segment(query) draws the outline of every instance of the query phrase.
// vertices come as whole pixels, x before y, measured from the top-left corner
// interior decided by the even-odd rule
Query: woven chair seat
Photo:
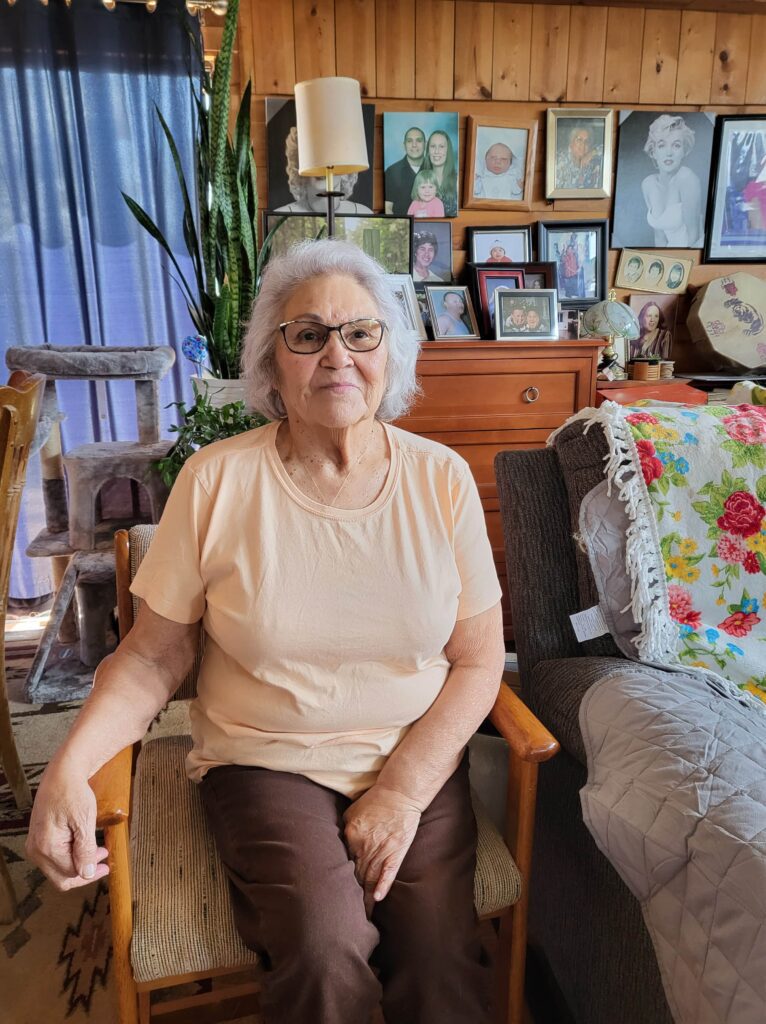
[[[187,779],[184,761],[192,745],[191,736],[179,735],[151,740],[143,746],[136,770],[131,842],[133,861],[134,917],[131,957],[136,982],[145,983],[179,975],[225,967],[245,967],[257,964],[260,959],[241,942],[233,923],[226,876],[204,818],[198,787]],[[518,901],[521,891],[521,877],[507,847],[478,800],[473,797],[478,829],[477,865],[473,887],[478,916],[491,916]]]

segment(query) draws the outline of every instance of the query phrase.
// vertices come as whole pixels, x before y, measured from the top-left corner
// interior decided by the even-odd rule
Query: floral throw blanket
[[[630,521],[627,536],[627,567],[630,575],[634,619],[642,626],[636,644],[640,660],[707,670],[731,684],[766,701],[766,406],[688,406],[660,403],[649,406],[622,407],[608,401],[585,417],[602,425],[610,448],[606,476],[618,488]]]

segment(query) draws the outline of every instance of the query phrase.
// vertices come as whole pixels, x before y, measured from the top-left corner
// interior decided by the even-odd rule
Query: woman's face
[[[429,268],[435,256],[435,248],[431,242],[424,242],[417,247],[415,253],[415,263],[420,267],[425,269]]]
[[[308,427],[345,428],[373,416],[379,407],[385,390],[385,375],[388,353],[385,335],[379,347],[368,353],[352,353],[344,347],[337,332],[332,332],[322,350],[312,354],[297,354],[289,351],[280,333],[275,354],[278,389],[291,423],[303,423]],[[295,290],[283,307],[282,320],[304,319],[329,325],[339,324],[356,319],[381,316],[371,295],[353,279],[340,274],[310,279]]]
[[[582,129],[576,131],[572,136],[570,143],[570,147],[573,158],[578,162],[582,161],[589,152],[591,148],[590,134],[587,130]]]
[[[431,137],[428,144],[428,152],[431,165],[434,167],[444,166],[447,158],[447,137],[440,133],[434,133]]]
[[[683,140],[679,131],[670,131],[661,135],[655,144],[653,157],[659,170],[669,173],[676,171],[679,167],[685,154]]]
[[[660,313],[659,308],[655,305],[650,305],[644,309],[643,321],[645,329],[649,332],[653,331],[658,327],[660,319]]]
[[[305,179],[306,185],[306,197],[305,202],[308,209],[313,212],[322,214],[326,214],[327,210],[327,198],[324,196],[319,196],[318,193],[325,190],[326,186],[326,179],[318,177],[310,177]],[[341,203],[341,197],[335,197],[333,201],[336,211]]]

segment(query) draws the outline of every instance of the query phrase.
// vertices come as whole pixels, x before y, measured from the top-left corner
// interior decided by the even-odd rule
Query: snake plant
[[[141,226],[160,244],[169,257],[197,332],[205,339],[212,375],[223,378],[239,377],[241,341],[269,254],[274,232],[280,228],[281,220],[266,236],[262,249],[258,250],[257,213],[257,175],[250,133],[251,82],[246,83],[231,139],[228,132],[233,51],[236,34],[239,0],[229,0],[221,44],[211,79],[195,37],[194,42],[201,67],[199,82],[190,81],[197,113],[196,178],[192,188],[187,184],[175,139],[160,110],[154,106],[171,154],[183,202],[183,237],[192,263],[193,281],[187,280],[161,229],[135,200],[122,192],[127,205]]]

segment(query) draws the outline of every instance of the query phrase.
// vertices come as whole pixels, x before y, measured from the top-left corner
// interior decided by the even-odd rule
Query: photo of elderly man
[[[404,155],[385,169],[385,213],[401,216],[406,215],[412,200],[412,191],[415,178],[423,163],[425,153],[426,135],[420,127],[412,126],[407,129],[403,138]]]

